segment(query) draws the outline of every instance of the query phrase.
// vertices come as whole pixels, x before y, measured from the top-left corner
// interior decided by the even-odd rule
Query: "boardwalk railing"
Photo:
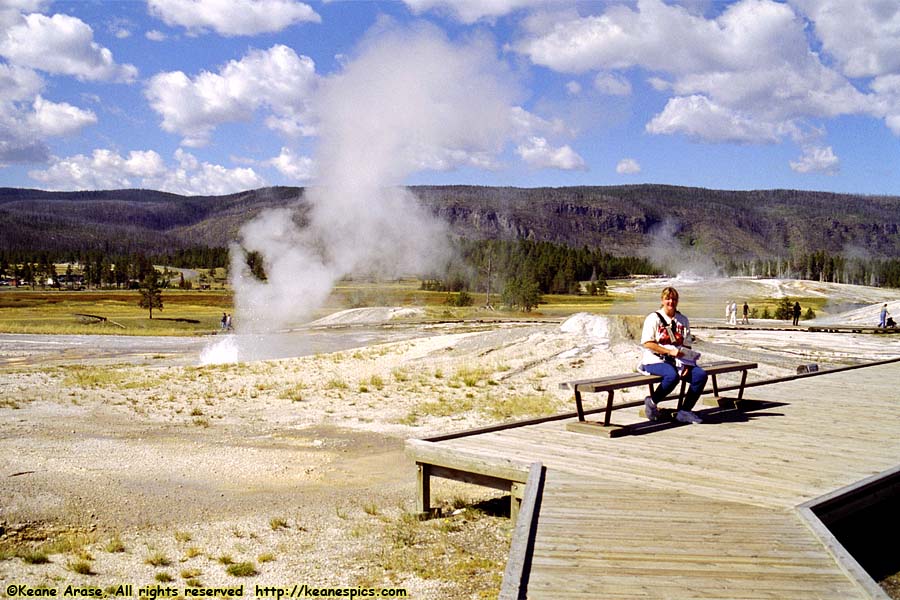
[[[543,486],[545,470],[541,462],[536,462],[531,465],[510,546],[509,556],[504,574],[499,600],[524,600],[527,596],[527,585]]]

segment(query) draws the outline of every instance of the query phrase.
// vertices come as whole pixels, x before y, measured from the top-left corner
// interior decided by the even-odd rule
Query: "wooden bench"
[[[560,389],[573,390],[579,424],[585,422],[585,412],[582,399],[582,393],[589,393],[608,392],[602,426],[610,427],[612,410],[643,405],[643,400],[614,404],[614,394],[616,390],[647,385],[649,389],[649,395],[653,395],[654,387],[663,380],[660,376],[640,373],[632,373],[605,377],[564,382],[560,384]],[[709,376],[713,386],[713,392],[717,397],[720,393],[716,376],[727,373],[741,372],[741,381],[739,386],[737,400],[742,399],[748,371],[758,367],[757,363],[736,361],[720,361],[701,365]],[[678,408],[681,408],[686,388],[686,382],[682,381],[678,398]]]
[[[427,440],[409,439],[406,443],[406,453],[415,460],[417,468],[417,511],[421,519],[439,515],[431,505],[431,478],[438,477],[488,487],[509,492],[511,497],[510,516],[515,522],[531,470],[532,464],[494,457],[489,457],[465,451],[449,449],[438,444]]]

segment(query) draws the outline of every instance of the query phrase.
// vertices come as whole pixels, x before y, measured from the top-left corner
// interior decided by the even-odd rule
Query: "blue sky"
[[[726,189],[792,188],[870,194],[900,194],[900,4],[894,0],[796,0],[569,2],[562,0],[397,0],[393,2],[302,2],[295,0],[162,0],[76,1],[0,0],[0,185],[56,190],[150,188],[185,194],[223,194],[272,185],[315,185],[330,157],[376,152],[379,183],[476,184],[520,187],[654,183]],[[373,137],[389,139],[389,144],[372,144]]]

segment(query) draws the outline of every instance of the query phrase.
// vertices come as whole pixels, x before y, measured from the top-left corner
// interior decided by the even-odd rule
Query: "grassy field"
[[[0,331],[8,333],[106,334],[145,335],[196,335],[208,333],[218,327],[222,312],[230,312],[232,307],[232,294],[223,292],[163,291],[164,310],[154,310],[154,318],[150,320],[148,311],[138,307],[139,291],[83,291],[27,290],[21,289],[0,291]]]
[[[155,310],[151,321],[147,310],[138,307],[139,292],[134,290],[96,290],[80,291],[0,288],[0,333],[163,335],[203,335],[218,330],[222,312],[233,313],[233,294],[226,289],[206,291],[171,289],[163,290],[163,311]],[[655,308],[656,299],[648,296],[640,301],[626,295],[606,296],[544,295],[542,303],[531,313],[503,312],[498,294],[491,295],[491,303],[495,310],[485,309],[485,294],[471,294],[475,305],[468,307],[452,307],[447,301],[456,294],[421,290],[418,280],[404,279],[384,282],[343,281],[336,286],[325,306],[320,309],[316,318],[341,309],[377,306],[408,306],[424,308],[427,320],[443,320],[493,318],[561,318],[578,312],[630,314],[643,314]],[[693,299],[683,307],[693,317],[719,317],[721,312],[719,299]],[[826,300],[822,298],[799,298],[805,312],[809,306],[821,317]],[[766,306],[773,314],[778,300],[767,298],[750,298],[750,304],[761,313]]]

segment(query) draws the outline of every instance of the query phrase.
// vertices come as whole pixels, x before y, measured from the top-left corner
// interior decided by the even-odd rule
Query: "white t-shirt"
[[[663,319],[658,316],[656,312],[649,314],[645,319],[642,331],[641,341],[643,352],[641,364],[650,364],[664,362],[663,358],[643,346],[644,342],[653,341],[663,346],[688,347],[692,346],[692,337],[690,333],[689,319],[679,312],[670,320],[660,309],[659,313]],[[674,321],[674,336],[671,325]]]

